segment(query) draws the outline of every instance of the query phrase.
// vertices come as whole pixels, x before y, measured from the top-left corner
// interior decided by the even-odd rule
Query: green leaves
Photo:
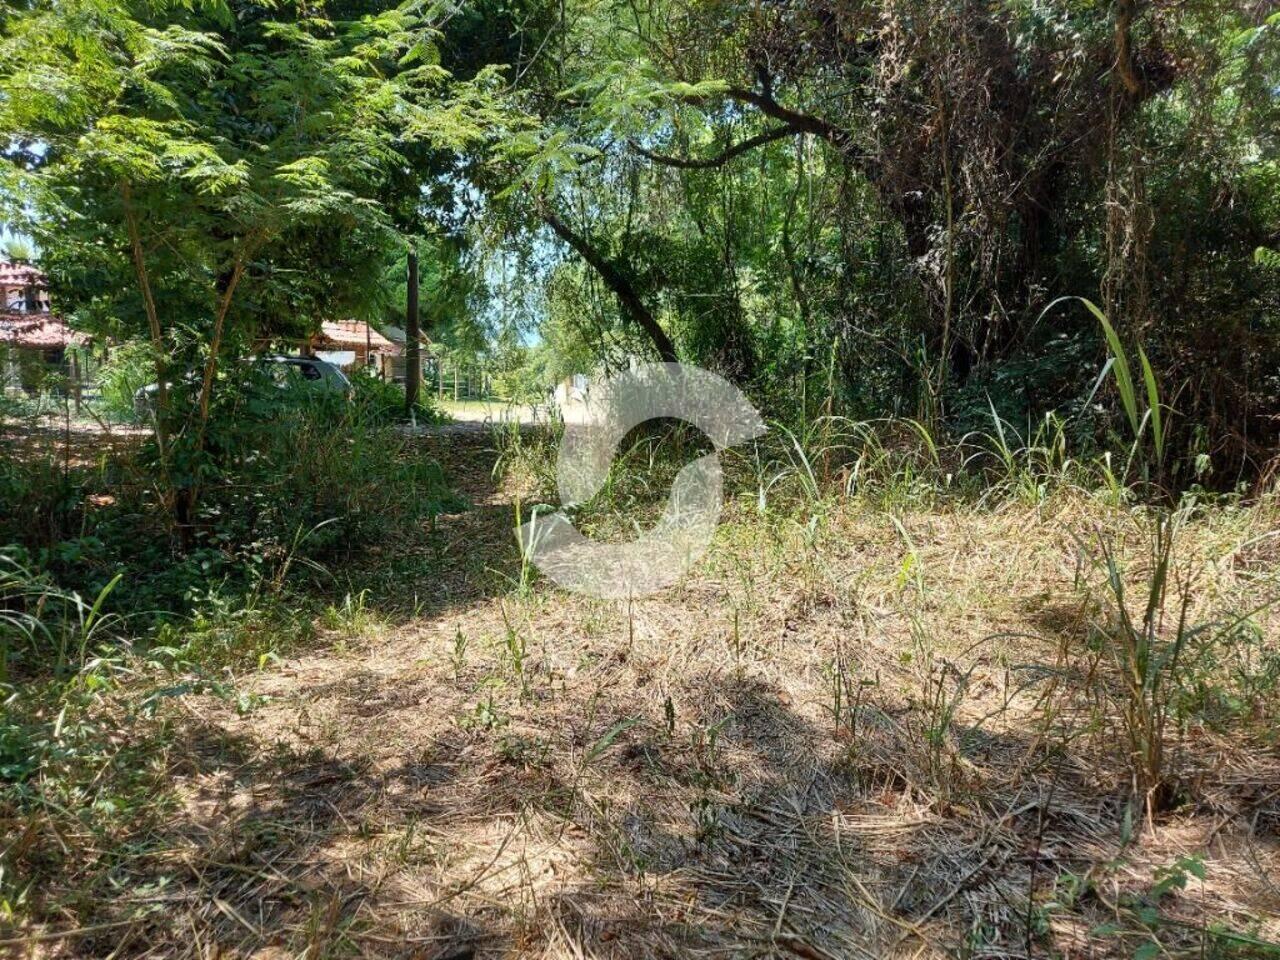
[[[519,173],[498,197],[508,197],[520,190],[529,189],[540,195],[549,192],[560,178],[579,171],[583,163],[601,156],[599,149],[574,141],[568,131],[562,129],[546,133],[542,131],[523,131],[511,137],[505,145],[505,153],[512,159],[523,164]]]
[[[1110,363],[1123,409],[1133,435],[1135,447],[1140,443],[1149,421],[1152,428],[1152,439],[1157,465],[1163,465],[1165,455],[1166,429],[1157,376],[1142,346],[1137,347],[1145,397],[1140,397],[1124,345],[1110,320],[1098,306],[1084,297],[1061,297],[1049,304],[1040,316],[1044,316],[1059,303],[1068,300],[1079,300],[1099,322],[1111,356]]]
[[[729,84],[720,78],[693,82],[669,79],[647,60],[628,57],[607,62],[589,76],[561,92],[561,100],[584,101],[583,118],[604,134],[615,136],[635,136],[648,133],[669,123],[674,112],[688,104],[716,98],[728,90]]]
[[[1113,367],[1118,391],[1128,420],[1135,437],[1140,433],[1140,426],[1136,396],[1133,379],[1125,351],[1117,333],[1107,317],[1094,303],[1084,298],[1078,298],[1100,323],[1114,363]]]
[[[617,722],[608,729],[591,747],[587,752],[583,761],[584,766],[591,764],[604,755],[621,734],[641,721],[641,717],[630,717]]]
[[[184,158],[190,159],[198,154],[208,158],[210,154],[200,142],[183,139],[185,124],[117,114],[103,117],[74,143],[74,152],[67,154],[67,165],[78,164],[88,176],[97,173],[114,181],[124,179],[140,184],[161,180],[181,172]]]
[[[208,79],[215,75],[216,61],[225,61],[228,56],[226,47],[218,37],[208,33],[186,29],[174,23],[162,29],[145,29],[141,34],[144,44],[140,50],[132,72],[135,80],[156,75],[163,70],[191,71],[196,76]]]
[[[1280,251],[1265,247],[1259,246],[1254,253],[1254,260],[1256,264],[1272,269],[1280,269]]]
[[[275,8],[270,19],[237,22],[221,0],[69,0],[7,15],[5,36],[0,42],[0,129],[45,148],[43,162],[32,172],[8,165],[3,172],[5,217],[37,238],[52,267],[65,257],[68,276],[82,269],[84,249],[97,250],[121,279],[103,279],[107,298],[94,312],[121,315],[136,333],[142,326],[141,298],[126,290],[134,265],[122,218],[121,192],[127,185],[138,221],[145,224],[142,257],[153,286],[167,291],[172,320],[200,331],[219,307],[219,283],[252,247],[258,266],[245,280],[251,286],[259,269],[296,287],[298,271],[286,268],[301,229],[378,233],[390,226],[383,202],[390,181],[409,166],[402,146],[419,141],[444,151],[468,150],[504,128],[505,116],[498,72],[484,69],[469,83],[456,83],[440,65],[437,30],[421,4],[407,3],[346,22],[297,15],[290,7]],[[70,295],[93,296],[89,284],[77,283]],[[272,318],[259,318],[259,330],[272,328]]]
[[[1157,379],[1144,349],[1139,344],[1138,351],[1142,368],[1147,400],[1147,411],[1151,419],[1153,439],[1157,457],[1157,462],[1163,462],[1165,437]]]

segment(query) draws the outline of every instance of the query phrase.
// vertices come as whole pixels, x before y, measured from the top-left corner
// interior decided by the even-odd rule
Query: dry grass
[[[179,805],[94,868],[111,873],[112,898],[77,904],[73,881],[42,891],[46,920],[14,929],[3,946],[15,956],[492,957],[1061,957],[1263,955],[1280,936],[1280,784],[1273,695],[1224,727],[1198,712],[1169,734],[1178,805],[1148,826],[1133,811],[1109,675],[1091,626],[1106,619],[1098,577],[1082,559],[1079,538],[1105,535],[1123,556],[1138,557],[1141,535],[1131,515],[1066,491],[1038,505],[952,506],[887,513],[852,499],[761,517],[749,492],[731,505],[714,550],[678,588],[632,604],[589,601],[546,586],[520,591],[509,487],[488,482],[493,455],[482,437],[432,439],[477,507],[442,524],[440,549],[456,561],[435,581],[402,584],[430,605],[413,617],[375,617],[327,630],[323,648],[237,680],[261,704],[243,715],[215,697],[186,696],[167,707],[174,737],[165,766]],[[1183,556],[1197,617],[1251,608],[1279,587],[1274,511],[1266,506],[1208,511],[1190,523]],[[1161,895],[1152,885],[1180,857],[1200,857],[1205,879],[1190,875]],[[1263,636],[1275,638],[1276,610],[1254,616]]]

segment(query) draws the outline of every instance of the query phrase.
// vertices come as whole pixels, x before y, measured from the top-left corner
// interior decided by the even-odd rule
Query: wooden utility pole
[[[75,410],[77,417],[81,415],[81,404],[82,400],[81,391],[81,372],[79,364],[78,356],[73,352],[71,356],[71,378],[72,392]]]
[[[410,247],[407,258],[406,360],[405,394],[407,411],[411,411],[417,406],[421,379],[421,361],[420,354],[418,261],[416,249]]]

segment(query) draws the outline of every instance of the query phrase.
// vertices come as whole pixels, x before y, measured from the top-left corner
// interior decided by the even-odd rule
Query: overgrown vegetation
[[[103,358],[95,384],[74,385],[51,352],[21,347],[5,312],[0,426],[0,949],[40,956],[332,956],[1259,957],[1280,955],[1280,585],[1275,486],[1280,405],[1277,13],[1249,0],[763,3],[480,0],[460,4],[34,1],[0,6],[0,211],[9,257],[37,260],[78,339],[67,351]],[[708,366],[741,387],[770,424],[760,440],[724,452],[726,511],[710,551],[681,583],[654,597],[590,601],[545,581],[511,531],[559,502],[556,455],[583,409],[564,381],[659,358]],[[709,446],[692,428],[661,422],[631,432],[596,497],[569,510],[588,537],[627,541],[659,517],[677,474]],[[349,391],[271,379],[253,357],[313,343],[323,321],[353,318],[404,329],[403,384],[357,369]],[[444,395],[469,377],[509,401],[505,424],[446,423],[416,380],[424,353]]]

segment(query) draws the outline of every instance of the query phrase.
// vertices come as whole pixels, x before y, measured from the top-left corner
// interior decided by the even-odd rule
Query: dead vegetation
[[[1155,650],[1181,629],[1186,643],[1155,689],[1138,681],[1140,704],[1162,711],[1158,802],[1127,722],[1133,682],[1116,638],[1143,625],[1154,568],[1145,514],[1065,487],[1038,499],[948,503],[852,496],[807,501],[793,474],[769,495],[800,489],[786,509],[764,506],[750,482],[739,483],[713,551],[681,585],[656,598],[613,603],[572,596],[521,577],[511,504],[537,498],[538,457],[503,440],[508,479],[490,481],[491,440],[462,435],[430,440],[475,507],[441,521],[429,550],[446,559],[434,583],[403,582],[399,593],[434,599],[411,610],[357,598],[322,619],[318,646],[233,677],[239,697],[168,697],[143,729],[162,728],[165,746],[151,770],[154,811],[116,832],[74,833],[60,810],[3,824],[6,871],[36,875],[1,942],[14,956],[493,957],[1175,957],[1276,955],[1280,929],[1280,751],[1275,738],[1275,513],[1271,502],[1185,513],[1148,634]],[[64,849],[58,869],[33,859],[35,850]],[[1131,591],[1117,600],[1115,576]]]

